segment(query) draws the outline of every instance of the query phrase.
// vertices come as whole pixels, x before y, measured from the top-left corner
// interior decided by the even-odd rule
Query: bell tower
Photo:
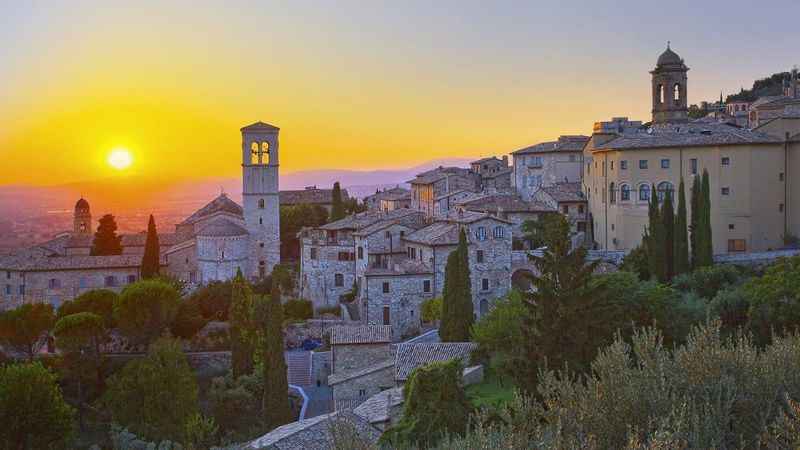
[[[74,211],[73,222],[73,230],[75,234],[82,235],[92,235],[92,223],[89,204],[82,196],[76,203]]]
[[[243,204],[244,225],[248,232],[248,262],[245,276],[251,279],[263,278],[270,273],[275,265],[280,263],[279,187],[279,147],[278,138],[279,128],[262,122],[257,123],[241,128],[242,138]]]
[[[656,68],[651,72],[652,76],[652,124],[679,123],[688,122],[687,91],[687,73],[689,69],[685,64],[683,59],[671,50],[668,43],[667,50],[658,57]]]

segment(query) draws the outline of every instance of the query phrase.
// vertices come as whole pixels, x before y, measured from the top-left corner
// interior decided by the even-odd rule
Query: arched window
[[[261,164],[268,164],[270,159],[269,148],[269,142],[265,141],[261,143]]]
[[[665,90],[663,85],[658,85],[657,88],[658,102],[659,104],[663,104],[665,100]]]
[[[650,189],[651,191],[649,184],[646,183],[642,184],[638,187],[639,196],[639,200],[642,201],[649,201],[650,197]]]
[[[479,307],[481,316],[488,314],[489,310],[489,305],[487,300],[483,298],[480,302]]]
[[[667,181],[664,181],[657,186],[657,192],[659,202],[663,202],[665,198],[665,195],[669,195],[671,200],[674,200],[674,188],[673,184]]]
[[[611,182],[609,186],[609,191],[610,203],[615,205],[616,201],[616,194],[615,183]]]
[[[479,240],[483,240],[485,239],[487,234],[486,229],[485,227],[481,226],[476,229],[476,238]]]
[[[621,185],[620,186],[620,200],[623,201],[630,201],[630,188],[628,184],[623,184]]]
[[[678,103],[681,99],[681,91],[680,93],[681,88],[680,84],[676,83],[673,88],[673,99],[675,103]]]
[[[264,209],[265,207],[265,203],[264,199],[259,199],[258,202],[258,208],[260,209]]]
[[[495,226],[493,230],[493,237],[496,238],[503,238],[504,236],[504,228],[501,226]]]
[[[338,273],[334,275],[334,283],[336,287],[343,287],[344,285],[344,278],[343,274]]]
[[[251,143],[251,155],[250,164],[255,165],[259,164],[259,144],[255,141]]]

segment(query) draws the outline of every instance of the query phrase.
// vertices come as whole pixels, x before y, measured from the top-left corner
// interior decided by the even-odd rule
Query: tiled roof
[[[279,128],[269,124],[260,121],[255,123],[241,128],[241,131],[279,131]]]
[[[586,197],[581,189],[581,184],[578,182],[573,182],[571,183],[557,183],[554,185],[540,188],[541,191],[551,197],[557,202],[571,202],[586,201]]]
[[[406,210],[411,212],[407,214],[397,215],[387,219],[378,221],[362,228],[353,234],[357,236],[368,236],[374,233],[382,230],[393,225],[399,225],[416,230],[424,226],[425,213],[418,211]]]
[[[458,240],[460,225],[454,223],[442,222],[436,222],[404,237],[405,241],[423,244],[432,246],[441,245],[456,245]]]
[[[285,190],[279,191],[279,203],[282,205],[295,205],[303,203],[312,204],[328,205],[332,204],[332,189],[319,189],[315,188],[307,188],[300,190]],[[347,191],[342,188],[341,193],[342,198],[347,198]]]
[[[582,151],[584,147],[589,140],[589,137],[580,135],[563,135],[556,141],[545,142],[528,147],[512,152],[512,154],[544,153],[557,152],[569,152]]]
[[[243,211],[242,206],[230,199],[225,194],[221,194],[216,198],[180,223],[184,225],[192,224],[201,218],[220,211],[232,213],[238,216],[243,216]]]
[[[339,426],[348,427],[360,437],[372,443],[376,443],[381,434],[364,419],[356,415],[350,410],[343,410],[295,422],[280,426],[263,436],[244,444],[241,448],[252,449],[263,449],[294,450],[298,449],[309,450],[327,450],[333,448],[335,443],[332,433]]]
[[[359,406],[353,410],[353,413],[372,424],[385,422],[390,419],[389,413],[391,408],[401,405],[404,401],[403,393],[404,387],[395,387],[378,393],[370,397]]]
[[[465,342],[451,342],[445,343],[402,344],[397,346],[396,362],[395,369],[395,381],[407,381],[412,370],[420,366],[439,361],[448,361],[454,359],[461,359],[463,366],[468,366],[471,352],[477,347],[477,343]]]
[[[501,176],[506,176],[510,175],[514,170],[510,167],[505,167],[500,169],[487,172],[481,174],[482,178],[488,179],[492,179],[497,178]]]
[[[510,154],[516,154],[539,153],[546,152],[552,150],[557,143],[556,141],[548,141],[550,142],[545,142],[537,144],[517,150]]]
[[[395,365],[395,361],[393,357],[392,357],[347,373],[333,374],[328,377],[328,385],[333,386],[340,383],[358,378],[372,373],[391,368]]]
[[[492,157],[488,157],[477,160],[470,163],[471,165],[476,164],[481,164],[487,162],[501,162],[503,161],[493,155]]]
[[[416,214],[420,212],[407,209],[398,209],[386,212],[375,210],[352,214],[340,220],[323,225],[319,228],[325,230],[360,230],[381,221],[397,219]]]
[[[410,259],[404,259],[404,260],[396,264],[391,268],[368,268],[365,273],[366,277],[375,276],[392,276],[415,275],[433,274],[433,270],[426,264],[422,261]]]
[[[495,217],[487,213],[458,209],[452,209],[446,212],[434,215],[433,219],[438,222],[447,222],[463,224],[470,224],[486,218],[489,218],[503,222],[510,223],[509,221]]]
[[[348,344],[386,343],[391,342],[391,327],[387,325],[362,325],[358,326],[337,326],[332,329],[330,339],[331,345]]]
[[[440,167],[419,174],[414,179],[407,181],[407,183],[414,184],[431,184],[448,176],[451,177],[459,177],[471,180],[473,180],[473,173],[468,169],[456,167]]]
[[[22,258],[9,255],[4,257],[0,257],[0,268],[24,271],[47,271],[93,269],[118,268],[137,268],[141,266],[142,256],[137,254],[135,255],[125,254],[121,255],[99,256],[80,255],[62,256],[57,256],[34,258]],[[160,264],[165,265],[163,257]]]
[[[94,242],[94,234],[71,235],[67,240],[65,248],[84,248],[91,247]],[[122,234],[121,246],[125,247],[144,247],[147,235],[144,231],[140,233]],[[158,233],[159,246],[172,246],[179,242],[178,236],[174,233]]]
[[[197,236],[206,237],[219,237],[240,236],[247,235],[248,231],[240,225],[236,224],[229,220],[222,218],[218,218],[202,228],[201,230],[196,233]]]
[[[503,212],[550,212],[555,210],[543,202],[535,201],[525,201],[520,194],[488,194],[476,198],[466,199],[463,201],[457,200],[455,203],[471,211],[485,211],[497,214],[502,209]]]
[[[669,124],[659,127],[654,127],[651,133],[642,132],[634,134],[628,134],[620,135],[610,141],[595,147],[591,150],[611,150],[667,147],[710,146],[752,144],[775,143],[781,142],[780,138],[775,137],[762,132],[739,129],[726,124],[714,123],[692,123],[688,124]]]

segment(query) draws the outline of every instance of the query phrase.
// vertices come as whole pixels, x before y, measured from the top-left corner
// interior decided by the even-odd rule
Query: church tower
[[[74,233],[79,235],[83,234],[88,235],[92,235],[92,224],[89,203],[81,197],[76,203],[74,211],[73,221],[74,230],[73,228]]]
[[[658,59],[656,67],[652,72],[652,93],[653,97],[652,124],[680,123],[688,121],[687,93],[687,73],[689,69],[678,55],[670,49],[669,43],[666,50]]]
[[[278,138],[279,128],[260,122],[241,128],[242,138],[243,202],[244,225],[248,233],[249,256],[245,276],[251,279],[263,278],[272,271],[273,266],[280,263],[279,194],[279,179]]]

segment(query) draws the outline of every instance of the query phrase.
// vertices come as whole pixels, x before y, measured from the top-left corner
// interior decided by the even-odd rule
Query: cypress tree
[[[332,208],[330,214],[330,220],[331,222],[339,220],[343,218],[345,214],[341,192],[339,182],[335,182],[332,191]]]
[[[701,267],[713,265],[713,254],[712,235],[710,213],[710,185],[708,172],[704,169],[702,177],[701,190],[701,194],[699,202],[699,216],[698,221],[699,225],[698,236],[698,257],[694,267]]]
[[[439,333],[442,342],[465,342],[470,340],[470,328],[474,320],[474,315],[471,290],[471,282],[468,258],[468,254],[465,229],[460,230],[457,249],[449,254],[445,270],[445,276],[442,305],[442,315]]]
[[[251,324],[253,296],[249,286],[239,269],[232,285],[232,293],[229,311],[230,341],[232,356],[231,364],[234,378],[251,373],[253,368],[253,350],[249,332]]]
[[[677,213],[674,226],[675,228],[674,255],[673,274],[676,275],[689,272],[688,245],[687,227],[686,206],[686,202],[684,190],[684,181],[682,177],[679,186]]]
[[[160,246],[153,215],[151,214],[149,218],[147,233],[141,267],[141,277],[145,279],[152,278],[158,276],[160,267],[159,261],[160,257]]]
[[[675,238],[675,217],[672,198],[673,192],[669,191],[664,192],[664,199],[661,212],[661,225],[662,239],[664,250],[665,281],[668,281],[672,279],[674,272]]]
[[[290,407],[288,395],[287,368],[284,356],[283,316],[280,299],[279,283],[273,281],[270,296],[259,295],[255,297],[253,312],[253,320],[256,351],[263,366],[263,384],[262,413],[266,424],[270,429],[288,422]]]
[[[93,245],[89,253],[94,256],[121,255],[123,251],[121,244],[122,236],[116,235],[117,225],[113,215],[107,214],[100,218],[98,227],[94,237]]]
[[[691,262],[693,268],[697,267],[696,262],[698,254],[699,216],[700,218],[700,199],[702,195],[702,189],[699,177],[695,176],[693,180],[691,201],[691,220],[689,228],[690,236]]]
[[[648,263],[652,276],[657,280],[662,283],[667,281],[667,268],[665,262],[665,255],[664,238],[662,230],[662,225],[658,203],[658,197],[655,185],[653,185],[649,201],[649,208],[648,212],[649,222],[646,246],[648,254]]]

